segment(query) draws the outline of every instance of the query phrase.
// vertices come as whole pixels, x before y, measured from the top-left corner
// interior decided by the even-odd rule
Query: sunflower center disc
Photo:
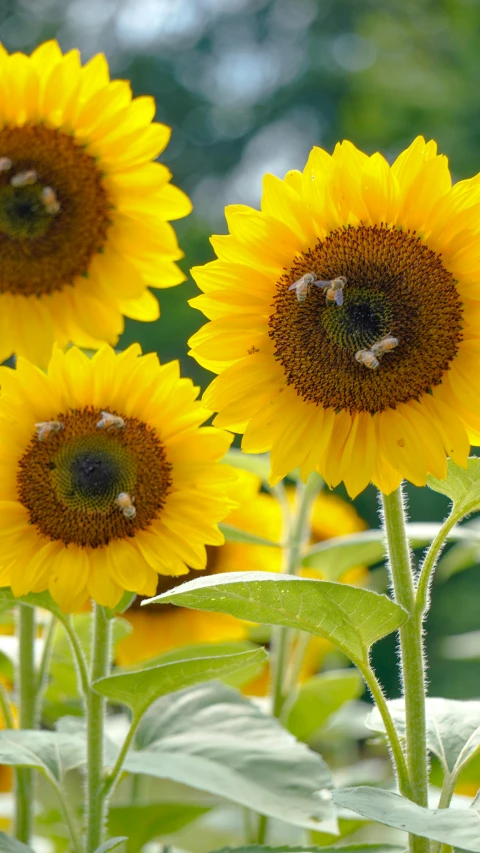
[[[111,207],[95,160],[84,151],[71,136],[56,130],[38,126],[0,129],[0,158],[11,161],[11,167],[0,170],[0,292],[27,296],[48,294],[61,290],[78,276],[87,273],[92,258],[105,244],[110,221]],[[42,188],[51,188],[59,205],[58,214],[49,213],[41,196]],[[36,181],[24,186],[14,186],[11,181],[24,172],[36,174]]]
[[[339,228],[297,260],[289,272],[278,281],[269,333],[275,345],[275,357],[284,368],[287,384],[292,384],[304,401],[339,410],[377,412],[420,397],[442,381],[442,377],[456,353],[462,337],[462,306],[453,276],[444,267],[440,258],[413,234],[380,226]],[[343,305],[327,304],[325,291],[313,286],[303,302],[298,301],[295,291],[287,288],[307,273],[314,273],[320,280],[331,280],[341,275],[346,277]],[[370,369],[355,360],[355,352],[367,349],[387,335],[398,338],[398,347],[382,356],[378,369]]]
[[[52,216],[48,214],[41,198],[41,186],[28,186],[15,188],[9,185],[0,187],[0,234],[15,239],[32,239],[42,237],[47,233],[52,221]]]
[[[166,459],[164,448],[156,433],[146,424],[136,419],[123,416],[126,426],[120,430],[99,430],[96,425],[101,417],[101,412],[91,408],[72,410],[54,417],[65,427],[61,432],[51,433],[42,441],[35,435],[20,462],[17,480],[20,500],[29,512],[30,520],[44,536],[56,541],[95,548],[107,545],[110,540],[131,537],[140,529],[147,529],[153,520],[159,516],[171,487],[171,466]],[[136,513],[133,518],[124,515],[116,500],[121,492],[126,492],[134,501]]]

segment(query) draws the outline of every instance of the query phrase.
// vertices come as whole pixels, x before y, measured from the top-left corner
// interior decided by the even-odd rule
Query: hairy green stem
[[[55,788],[64,818],[69,831],[72,846],[74,853],[82,853],[82,847],[79,834],[74,817],[71,812],[70,806],[66,797],[64,794],[60,785],[55,785]]]
[[[415,607],[418,616],[422,619],[427,611],[429,604],[429,590],[430,584],[437,561],[448,535],[458,520],[457,516],[452,514],[444,522],[428,550],[424,560],[418,581],[416,595]]]
[[[415,588],[408,541],[406,531],[406,522],[402,486],[389,495],[382,495],[382,499],[390,574],[396,602],[404,608],[410,617],[400,628],[400,645],[401,671],[405,704],[406,726],[406,757],[410,788],[411,799],[420,806],[428,807],[428,772],[426,734],[425,691],[425,670],[422,631],[422,620],[415,609]],[[428,840],[417,836],[409,836],[411,853],[427,853],[429,846]]]
[[[55,615],[52,613],[50,616],[44,640],[44,646],[37,678],[37,687],[36,698],[35,717],[37,721],[41,718],[41,706],[47,682],[51,660],[53,641],[57,623]]]
[[[95,681],[109,674],[111,637],[111,622],[108,618],[103,607],[95,603],[93,628],[91,669],[87,703],[87,768],[85,853],[93,853],[102,842],[104,829],[106,800],[104,794],[104,765],[103,761],[104,739],[104,728],[106,704],[105,698],[96,692],[92,686]]]
[[[81,691],[86,705],[87,704],[90,689],[89,684],[89,676],[85,656],[77,635],[73,627],[71,616],[66,616],[61,621],[69,640],[72,652],[77,668],[77,672]]]
[[[17,672],[17,690],[19,706],[19,725],[21,729],[33,729],[35,724],[36,694],[36,683],[34,665],[35,613],[33,608],[20,605],[18,609],[19,657]],[[15,836],[18,840],[28,844],[31,837],[33,825],[33,804],[34,800],[33,783],[33,771],[29,768],[22,767],[16,769],[15,807]]]
[[[107,798],[112,792],[121,774],[124,761],[136,731],[138,724],[140,720],[140,716],[134,716],[127,734],[114,766],[111,772],[106,779],[103,790],[103,795]]]
[[[383,721],[390,746],[392,757],[397,776],[400,793],[405,796],[410,798],[411,794],[408,772],[405,757],[399,737],[388,707],[384,694],[375,674],[370,664],[360,667],[362,674],[376,704],[378,710]]]

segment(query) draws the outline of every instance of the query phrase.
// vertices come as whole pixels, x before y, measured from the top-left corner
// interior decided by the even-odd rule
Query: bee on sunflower
[[[160,366],[156,354],[141,355],[140,346],[134,345],[118,355],[106,344],[90,359],[78,349],[54,350],[47,373],[20,357],[16,369],[0,368],[0,431],[0,586],[10,586],[16,596],[47,590],[66,613],[82,608],[89,597],[100,605],[115,607],[125,590],[152,596],[157,589],[158,575],[187,575],[190,566],[200,571],[206,564],[206,545],[220,545],[224,538],[217,525],[237,503],[229,496],[237,476],[229,466],[220,463],[231,442],[231,435],[215,428],[202,426],[208,414],[196,399],[198,390],[189,379],[180,378],[177,361]]]
[[[19,53],[10,55],[0,46],[0,284],[0,362],[15,353],[46,367],[55,340],[63,347],[69,342],[95,349],[105,342],[115,344],[123,329],[123,316],[151,322],[159,316],[158,302],[149,289],[174,286],[185,278],[174,262],[182,256],[169,220],[185,216],[192,209],[189,199],[170,183],[171,174],[164,165],[152,161],[166,148],[171,131],[166,125],[153,122],[156,106],[152,97],[133,98],[128,80],[111,81],[105,56],[97,55],[82,67],[77,49],[63,55],[56,41],[42,43],[30,56]]]
[[[478,333],[480,297],[480,179],[452,184],[446,157],[437,154],[436,145],[420,137],[390,165],[378,152],[369,158],[347,141],[337,146],[332,156],[315,147],[303,172],[291,171],[283,180],[266,175],[260,212],[237,204],[225,210],[231,234],[211,238],[219,259],[191,271],[203,293],[191,302],[211,320],[191,338],[192,355],[201,364],[219,375],[205,392],[205,405],[218,413],[214,424],[243,433],[242,449],[248,453],[271,451],[272,485],[298,466],[304,479],[316,469],[332,488],[342,481],[353,498],[372,481],[386,495],[394,491],[405,477],[418,486],[425,484],[428,473],[445,478],[447,457],[465,467],[471,442],[480,443],[480,337]]]

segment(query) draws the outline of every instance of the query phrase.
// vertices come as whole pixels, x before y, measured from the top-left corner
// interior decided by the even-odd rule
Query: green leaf
[[[480,749],[480,701],[463,701],[440,698],[426,698],[427,745],[429,750],[438,757],[446,773],[455,778],[462,768]],[[405,714],[404,701],[398,698],[387,703],[401,737],[405,739]],[[367,725],[377,731],[384,731],[383,724],[377,709],[373,709]]]
[[[223,460],[223,462],[237,468],[248,471],[258,476],[264,483],[268,485],[270,473],[270,463],[269,454],[247,454],[237,449],[233,448],[228,451]]]
[[[302,684],[295,695],[284,707],[282,718],[287,728],[300,740],[308,742],[328,718],[332,714],[338,710],[345,702],[359,697],[364,692],[364,685],[360,673],[355,669],[345,669],[336,671],[329,671],[313,677]]]
[[[324,540],[310,547],[302,561],[303,566],[320,570],[327,579],[333,581],[337,580],[347,571],[357,565],[371,566],[385,560],[384,532],[380,530],[365,531]],[[419,548],[429,544],[439,532],[441,525],[430,523],[414,523],[407,526],[407,533],[411,548]],[[466,526],[453,529],[448,536],[448,541],[471,541],[472,531]],[[480,530],[477,536],[478,547],[480,547]]]
[[[25,766],[39,769],[54,783],[60,783],[66,772],[85,764],[86,758],[85,741],[81,738],[58,732],[23,730],[1,730],[0,735],[0,764],[12,766]]]
[[[206,642],[172,649],[148,661],[148,666],[151,667],[167,663],[205,657],[214,657],[225,656],[258,649],[258,644],[244,639],[243,641],[230,641],[215,643]],[[261,674],[265,666],[265,658],[256,660],[242,668],[230,673],[216,675],[215,678],[231,686],[237,687],[247,683]],[[117,668],[116,673],[131,671],[137,668],[132,666],[128,667]]]
[[[480,815],[474,808],[460,809],[430,809],[424,808],[393,792],[363,786],[356,788],[346,788],[335,791],[333,797],[335,803],[358,813],[370,819],[406,832],[476,853],[480,853]]]
[[[108,820],[109,832],[114,833],[121,833],[128,832],[127,853],[138,853],[150,840],[172,834],[190,823],[209,810],[209,809],[174,803],[142,803],[127,806],[117,805],[110,806]]]
[[[9,836],[2,832],[0,832],[0,850],[3,853],[35,853],[32,848],[13,838]]]
[[[129,752],[124,766],[128,772],[144,774],[185,784],[262,813],[307,828],[318,829],[322,819],[330,818],[333,832],[336,827],[328,790],[332,784],[331,774],[321,757],[296,740],[279,722],[236,691],[220,683],[209,683],[163,697],[152,706],[141,721],[136,738],[138,750]]]
[[[58,619],[65,620],[65,615],[59,606],[52,598],[48,592],[36,593],[31,593],[20,598],[16,598],[9,587],[0,588],[0,610],[7,609],[12,606],[21,603],[25,604],[32,607],[41,607],[48,610],[56,615]]]
[[[222,675],[232,673],[267,659],[267,654],[263,648],[257,648],[253,650],[230,655],[214,657],[205,657],[176,661],[158,666],[127,673],[105,677],[94,682],[94,687],[97,692],[116,702],[127,705],[137,717],[141,716],[150,704],[163,695],[177,691],[187,686],[210,680]]]
[[[207,576],[183,584],[175,589],[154,598],[149,601],[169,603],[201,610],[227,613],[250,621],[280,625],[305,631],[331,640],[356,663],[366,663],[370,646],[378,640],[397,629],[408,617],[404,610],[385,596],[357,587],[325,581],[259,572],[249,572],[247,579],[244,571]]]
[[[120,837],[112,838],[103,843],[96,849],[94,853],[106,853],[111,850],[117,847],[124,842],[129,839],[125,836]]]
[[[470,457],[466,468],[461,468],[450,460],[448,461],[447,476],[445,480],[439,480],[431,476],[427,477],[427,485],[433,490],[449,497],[453,503],[453,514],[459,518],[480,509],[480,457]]]
[[[225,523],[222,523],[218,525],[224,535],[227,542],[233,542],[242,544],[261,545],[277,548],[281,547],[280,543],[262,537]]]

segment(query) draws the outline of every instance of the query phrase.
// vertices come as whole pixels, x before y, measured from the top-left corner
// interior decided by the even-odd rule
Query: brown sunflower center
[[[94,159],[83,150],[71,136],[56,130],[38,126],[0,129],[0,292],[28,296],[49,294],[62,289],[80,275],[87,275],[92,256],[101,250],[105,242],[111,214],[111,206],[102,182],[102,176]]]
[[[110,540],[131,537],[139,530],[146,529],[160,513],[171,487],[171,465],[167,460],[163,445],[153,429],[140,420],[111,413],[121,419],[122,426],[99,426],[104,417],[99,410],[88,408],[60,413],[54,421],[41,425],[19,463],[17,478],[19,499],[29,512],[29,519],[43,535],[53,540],[94,548],[107,545]]]
[[[283,367],[287,381],[305,401],[338,410],[378,412],[419,397],[440,383],[462,337],[462,306],[453,276],[443,266],[441,258],[432,251],[414,234],[380,226],[339,228],[297,260],[289,272],[278,281],[269,333],[275,345],[275,357]],[[330,281],[343,276],[346,280],[342,292],[343,300],[335,301],[336,293],[325,285],[288,289],[308,274],[313,274],[318,281]]]

